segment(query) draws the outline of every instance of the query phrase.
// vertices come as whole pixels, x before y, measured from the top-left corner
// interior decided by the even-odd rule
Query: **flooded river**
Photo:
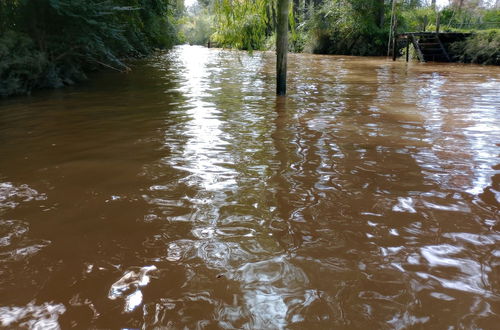
[[[135,64],[130,74],[102,73],[83,85],[56,91],[41,91],[30,97],[5,100],[0,102],[0,327],[58,328],[269,329],[495,329],[500,320],[500,68],[468,65],[394,62],[383,59],[290,54],[289,97],[281,99],[274,96],[274,53],[248,53],[184,46]]]

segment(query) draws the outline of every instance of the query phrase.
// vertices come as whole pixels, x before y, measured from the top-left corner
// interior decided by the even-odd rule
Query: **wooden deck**
[[[452,62],[454,57],[451,50],[449,49],[449,45],[454,42],[463,40],[473,34],[469,33],[447,32],[409,32],[405,33],[397,34],[394,39],[393,60],[395,60],[398,54],[397,49],[398,49],[397,45],[401,42],[406,42],[406,61],[409,61],[409,46],[412,44],[417,54],[418,58],[421,62],[433,61],[440,62]]]

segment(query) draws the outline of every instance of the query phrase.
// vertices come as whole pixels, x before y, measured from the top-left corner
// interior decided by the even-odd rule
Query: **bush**
[[[32,39],[23,34],[12,31],[8,31],[0,37],[0,70],[0,96],[4,97],[13,94],[23,93],[39,85],[40,83],[40,77],[47,69],[48,65],[48,61],[45,54],[36,50]]]
[[[305,48],[314,53],[341,54],[346,55],[381,55],[385,53],[387,45],[388,33],[388,26],[378,27],[378,20],[371,2],[367,2],[352,0],[336,0],[326,2],[315,12],[310,21],[309,33],[309,37]]]
[[[433,9],[429,8],[415,8],[407,10],[403,10],[398,17],[398,30],[406,32],[415,31],[423,31],[424,27],[428,31],[435,30],[436,17],[436,13]],[[443,24],[443,16],[440,17]]]
[[[456,42],[450,46],[453,52],[457,54],[457,59],[462,62],[469,63],[487,64],[500,65],[500,29],[493,29],[478,32],[464,41]]]

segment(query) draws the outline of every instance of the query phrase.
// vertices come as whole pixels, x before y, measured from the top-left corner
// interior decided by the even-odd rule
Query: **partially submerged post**
[[[410,43],[409,36],[406,36],[406,62],[410,61],[409,60],[409,51],[410,47],[409,49]]]
[[[436,11],[436,34],[439,34],[440,28],[440,12],[438,11]]]
[[[276,88],[277,95],[285,95],[286,93],[287,62],[288,42],[288,17],[290,0],[278,0],[278,12],[277,33],[276,42],[277,64],[276,68],[277,70],[277,90]]]
[[[389,39],[388,41],[387,56],[391,55],[390,54],[391,46],[393,41],[394,35],[394,23],[395,15],[396,1],[398,0],[392,0],[391,18],[390,23]]]
[[[396,33],[397,21],[397,17],[394,17],[393,24],[392,32],[393,40],[392,47],[393,45],[392,55],[393,53],[393,61],[395,61],[397,56],[397,37]]]

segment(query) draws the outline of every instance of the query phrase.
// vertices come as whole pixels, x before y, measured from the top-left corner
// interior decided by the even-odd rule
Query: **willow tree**
[[[265,42],[269,29],[273,24],[273,18],[276,7],[275,0],[270,1],[266,0],[215,0],[214,4],[215,14],[215,32],[211,39],[221,46],[246,50],[260,50],[264,48]]]

